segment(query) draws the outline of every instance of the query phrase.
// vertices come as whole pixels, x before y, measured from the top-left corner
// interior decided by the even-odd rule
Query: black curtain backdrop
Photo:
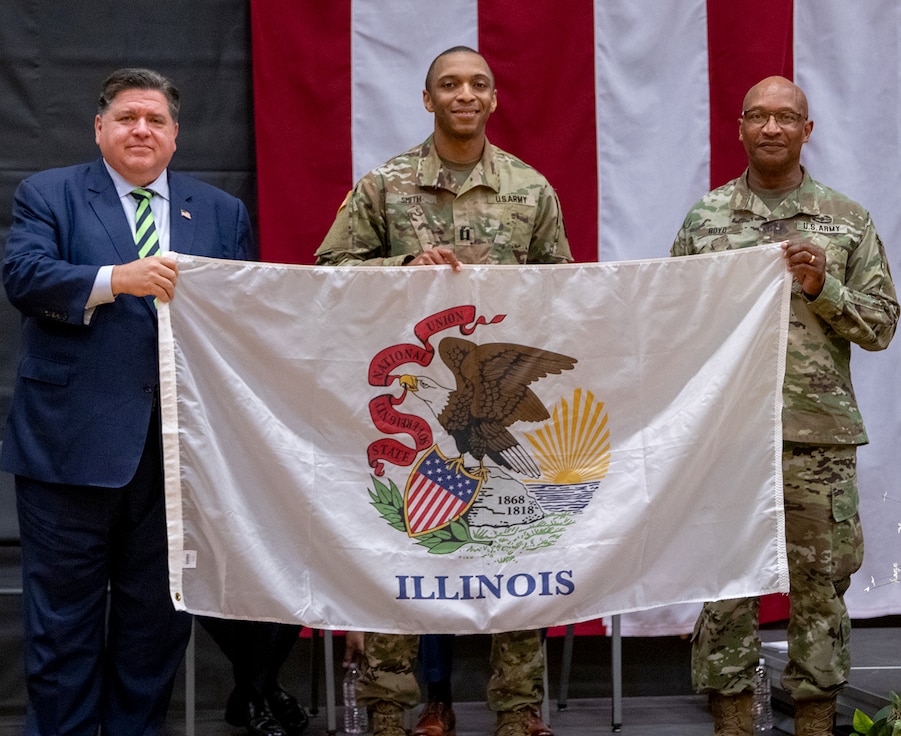
[[[4,252],[15,188],[22,179],[36,171],[84,162],[99,156],[92,129],[101,82],[111,71],[124,66],[150,66],[173,79],[182,96],[178,147],[170,168],[192,174],[242,198],[256,222],[256,189],[251,72],[249,3],[245,0],[159,0],[151,5],[96,0],[68,3],[51,0],[3,0],[0,4],[0,252]],[[3,294],[0,298],[0,421],[7,415],[17,363],[19,319]]]

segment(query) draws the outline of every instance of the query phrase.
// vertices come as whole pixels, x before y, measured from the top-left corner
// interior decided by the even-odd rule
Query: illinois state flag
[[[446,268],[330,268],[222,261],[180,255],[177,298],[160,308],[160,354],[172,598],[176,606],[202,615],[294,622],[320,628],[471,633],[536,628],[679,602],[787,591],[781,480],[781,397],[790,282],[778,245],[688,258],[557,266],[465,266],[461,274]]]

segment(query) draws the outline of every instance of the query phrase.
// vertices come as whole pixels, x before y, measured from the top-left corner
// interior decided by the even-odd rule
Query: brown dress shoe
[[[527,706],[513,711],[498,711],[497,720],[493,736],[554,736],[553,732],[542,720],[540,710],[537,706]]]
[[[418,721],[412,732],[412,736],[455,736],[456,717],[451,706],[438,701],[429,701],[421,713]]]

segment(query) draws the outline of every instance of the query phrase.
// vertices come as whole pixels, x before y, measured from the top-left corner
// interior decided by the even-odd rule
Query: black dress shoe
[[[294,697],[277,685],[274,690],[265,694],[266,702],[275,718],[280,722],[288,736],[301,736],[309,724],[309,717],[303,708]]]
[[[281,725],[272,715],[267,709],[263,712],[250,719],[246,726],[246,730],[247,736],[288,736],[287,732],[283,729]]]
[[[225,713],[225,721],[233,726],[246,728],[247,736],[289,736],[269,708],[262,700],[242,698],[238,691],[233,691],[228,700]]]

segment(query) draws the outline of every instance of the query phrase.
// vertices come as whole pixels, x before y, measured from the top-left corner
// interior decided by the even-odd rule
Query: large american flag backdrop
[[[815,128],[802,160],[814,177],[860,201],[872,213],[897,275],[901,253],[901,155],[901,5],[894,0],[653,0],[444,0],[255,0],[251,3],[261,254],[268,261],[309,263],[351,184],[366,171],[425,138],[433,124],[421,101],[424,74],[433,56],[452,45],[466,44],[484,53],[497,77],[498,107],[488,124],[489,139],[544,172],[559,193],[574,255],[580,261],[664,257],[687,209],[705,192],[742,172],[746,160],[736,130],[745,90],[767,74],[791,77],[807,91]],[[854,617],[873,617],[901,612],[897,565],[901,555],[901,453],[896,452],[901,422],[897,377],[901,372],[901,354],[896,343],[885,354],[855,354],[855,382],[872,440],[860,453],[862,508],[867,538],[867,558],[847,597]],[[694,612],[663,611],[624,622],[624,633],[664,633],[689,627]],[[770,601],[776,617],[785,612],[784,602]]]

